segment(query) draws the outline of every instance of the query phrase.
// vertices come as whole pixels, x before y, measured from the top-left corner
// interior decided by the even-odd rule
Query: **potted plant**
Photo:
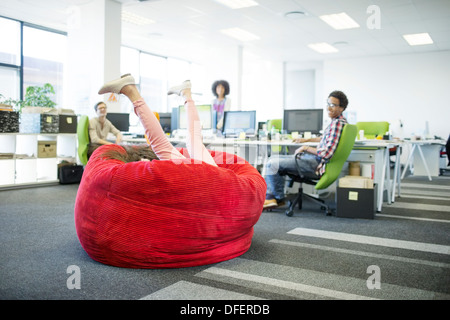
[[[24,98],[23,103],[20,108],[21,115],[20,132],[29,133],[57,133],[59,129],[59,117],[56,110],[54,111],[50,109],[55,109],[56,103],[51,100],[51,95],[55,94],[54,88],[51,84],[47,83],[42,86],[31,86],[27,87]]]
[[[6,99],[6,97],[1,94],[0,95],[0,108],[8,109],[12,109],[14,111],[19,111],[23,106],[24,102],[21,100],[15,100],[11,98]]]
[[[54,108],[57,104],[51,100],[50,95],[55,93],[54,89],[52,85],[47,83],[42,86],[31,86],[27,87],[25,95],[24,100],[23,106],[41,107],[48,108]]]

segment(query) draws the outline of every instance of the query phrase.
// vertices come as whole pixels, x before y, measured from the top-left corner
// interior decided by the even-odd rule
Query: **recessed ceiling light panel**
[[[128,22],[134,24],[139,25],[141,26],[151,24],[156,22],[152,20],[138,15],[127,11],[122,11],[121,17],[122,21]]]
[[[344,12],[337,14],[324,15],[320,16],[320,20],[321,19],[333,28],[337,30],[356,28],[360,27],[359,24]]]
[[[321,43],[313,43],[308,45],[308,47],[317,52],[325,54],[328,53],[333,53],[338,52],[338,49],[327,43],[323,42]]]
[[[403,35],[404,39],[412,46],[421,45],[433,44],[433,40],[432,39],[428,33],[421,33],[417,34],[411,34]]]
[[[252,0],[216,0],[216,2],[218,2],[232,9],[237,9],[255,6],[259,5],[256,1]]]
[[[259,37],[245,30],[236,27],[234,28],[223,29],[219,31],[223,32],[222,33],[239,40],[245,42],[259,39]]]

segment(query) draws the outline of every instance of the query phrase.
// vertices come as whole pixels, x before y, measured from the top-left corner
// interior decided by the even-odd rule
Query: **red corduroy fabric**
[[[81,245],[91,258],[102,263],[119,267],[136,268],[178,268],[210,264],[234,258],[246,252],[250,247],[253,234],[253,228],[261,214],[266,192],[266,184],[260,173],[242,158],[222,152],[210,151],[218,166],[214,166],[190,159],[178,160],[160,160],[125,163],[115,160],[105,160],[100,157],[101,153],[112,148],[122,148],[116,145],[107,145],[99,148],[94,152],[85,168],[78,192],[75,205],[75,222],[77,234]],[[187,157],[186,149],[179,149]]]

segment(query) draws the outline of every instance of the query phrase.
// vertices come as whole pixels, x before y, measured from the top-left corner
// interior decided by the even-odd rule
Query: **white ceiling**
[[[231,48],[241,45],[249,52],[271,60],[297,62],[379,55],[386,55],[433,51],[450,50],[450,0],[255,0],[260,5],[241,9],[230,9],[214,0],[119,0],[122,4],[122,9],[154,20],[156,23],[141,27],[128,23],[122,22],[122,43],[142,50],[162,55],[175,56],[195,61],[200,59],[207,48]],[[93,0],[0,0],[0,15],[9,17],[63,31],[67,31],[67,23],[72,5],[81,5]],[[345,12],[359,24],[361,28],[344,30],[334,30],[319,18],[320,15]],[[260,37],[260,39],[242,43],[222,34],[219,30],[233,27],[240,27]],[[410,47],[401,35],[428,32],[433,40],[434,44]],[[368,29],[366,22],[373,13],[367,13],[367,8],[371,5],[378,5],[381,15],[380,29]],[[318,54],[306,46],[315,42],[327,42],[336,46],[340,52],[329,54]],[[307,15],[297,19],[286,18],[284,14],[291,11],[304,11]]]

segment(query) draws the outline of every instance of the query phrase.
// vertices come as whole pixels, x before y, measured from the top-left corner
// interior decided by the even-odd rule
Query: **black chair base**
[[[298,204],[298,208],[301,210],[302,209],[303,197],[305,197],[310,200],[320,205],[322,210],[326,211],[326,216],[331,216],[334,212],[325,202],[324,200],[316,198],[308,194],[303,193],[303,189],[301,185],[298,193],[292,201],[290,199],[288,202],[288,208],[285,212],[286,216],[290,216],[289,217],[293,216],[295,206]]]

